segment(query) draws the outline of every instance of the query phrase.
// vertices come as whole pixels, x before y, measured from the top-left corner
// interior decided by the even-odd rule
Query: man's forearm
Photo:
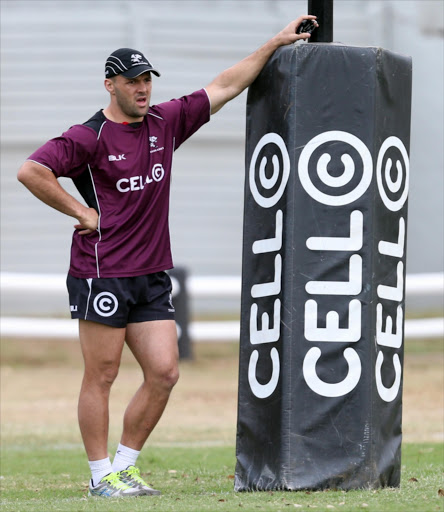
[[[216,87],[224,89],[227,95],[227,102],[238,95],[249,86],[257,77],[271,56],[280,45],[277,43],[275,37],[266,43],[256,51],[223,72],[212,82]]]
[[[39,199],[46,204],[59,211],[78,220],[82,225],[84,224],[89,228],[95,229],[91,220],[92,214],[91,209],[85,206],[67,192],[61,187],[53,173],[45,167],[31,161],[26,161],[20,169],[17,176],[19,181],[24,185]]]
[[[301,22],[306,19],[313,20],[316,25],[315,16],[306,15],[300,17],[293,21],[279,33],[268,41],[256,51],[233,66],[224,71],[213,80],[206,88],[208,94],[211,102],[211,113],[213,114],[219,110],[223,105],[238,95],[252,83],[256,78],[276,49],[283,45],[290,44],[300,39],[307,39],[311,35],[307,33],[297,34],[296,31]]]

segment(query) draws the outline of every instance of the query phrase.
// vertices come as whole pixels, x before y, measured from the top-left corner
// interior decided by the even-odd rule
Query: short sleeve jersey
[[[171,170],[174,151],[210,118],[210,105],[207,92],[203,89],[187,96],[152,106],[142,122],[128,125],[112,122],[100,111],[82,125],[75,125],[59,137],[49,141],[30,156],[29,160],[34,161],[50,169],[56,177],[67,177],[72,179],[88,206],[95,208],[99,214],[99,226],[93,234],[81,236],[74,231],[71,252],[70,275],[80,278],[128,277],[148,274],[168,269],[173,267],[168,223]]]

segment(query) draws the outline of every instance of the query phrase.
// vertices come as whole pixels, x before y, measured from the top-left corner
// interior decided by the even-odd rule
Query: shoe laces
[[[141,477],[140,474],[140,469],[134,466],[130,466],[125,470],[121,471],[121,473],[125,473],[127,476],[132,478],[138,483],[142,485],[147,485]]]
[[[124,490],[128,488],[129,486],[120,480],[118,472],[114,472],[107,475],[101,480],[107,482],[113,487],[120,490]]]

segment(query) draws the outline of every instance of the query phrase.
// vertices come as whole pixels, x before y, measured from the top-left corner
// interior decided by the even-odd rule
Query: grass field
[[[54,511],[130,511],[149,510],[183,512],[243,511],[334,510],[347,511],[366,510],[374,512],[444,511],[443,394],[443,365],[442,342],[410,342],[406,348],[404,382],[402,480],[400,489],[390,489],[354,491],[234,493],[235,435],[237,396],[237,359],[238,349],[237,344],[195,345],[195,360],[181,363],[181,377],[165,414],[139,460],[142,472],[153,486],[162,490],[163,496],[117,500],[104,500],[87,498],[88,467],[81,443],[76,420],[76,402],[83,367],[77,343],[3,340],[2,344],[1,405],[2,412],[0,485],[2,493],[1,512]],[[110,452],[114,452],[119,437],[121,418],[126,403],[137,384],[140,375],[129,353],[125,351],[121,371],[112,394],[110,442]]]
[[[442,511],[444,499],[437,493],[442,486],[442,468],[443,450],[441,444],[406,444],[403,451],[403,473],[401,489],[384,489],[375,491],[277,492],[233,493],[234,447],[153,447],[148,455],[143,455],[140,462],[142,467],[151,468],[146,477],[153,485],[162,489],[164,495],[157,497],[144,497],[127,500],[108,500],[87,498],[87,476],[83,452],[80,446],[59,449],[31,446],[23,450],[4,448],[2,484],[3,492],[1,510],[5,512],[52,511],[131,511],[154,510],[165,512],[259,511],[310,510],[316,508],[320,510],[336,509],[349,512],[363,509],[374,512],[412,512]]]

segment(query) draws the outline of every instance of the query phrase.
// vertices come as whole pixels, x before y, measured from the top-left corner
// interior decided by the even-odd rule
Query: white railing
[[[67,319],[16,317],[1,317],[0,322],[0,332],[3,337],[62,338],[69,339],[77,339],[77,323]],[[27,274],[13,273],[2,273],[0,276],[3,300],[9,296],[25,294],[28,298],[34,296],[41,301],[42,293],[48,296],[57,296],[66,301],[66,275]],[[190,298],[228,298],[239,299],[241,292],[241,278],[236,276],[216,277],[191,277],[187,277],[187,287]],[[189,326],[190,338],[194,341],[235,341],[239,340],[240,325],[238,321],[225,321],[223,322],[191,322]],[[406,298],[437,296],[441,301],[444,294],[444,273],[407,274],[406,283]],[[405,338],[439,338],[444,336],[444,318],[427,318],[423,319],[407,319],[405,323]]]

